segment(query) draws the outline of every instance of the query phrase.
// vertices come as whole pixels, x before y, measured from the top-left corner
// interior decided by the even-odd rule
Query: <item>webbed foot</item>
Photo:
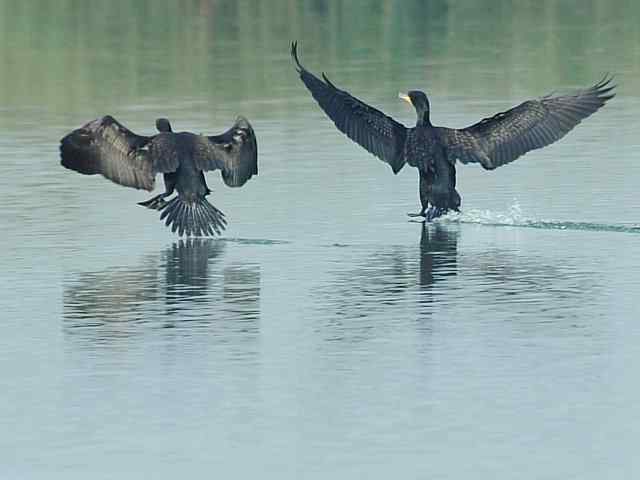
[[[426,213],[425,218],[426,222],[430,222],[439,217],[445,214],[448,210],[447,208],[431,206]]]
[[[144,206],[144,207],[156,210],[161,210],[165,207],[167,203],[164,199],[165,194],[160,194],[146,201],[142,202],[138,202],[138,205]]]
[[[414,218],[417,217],[424,217],[426,216],[425,211],[425,209],[422,209],[420,212],[416,213],[407,213],[407,216]]]

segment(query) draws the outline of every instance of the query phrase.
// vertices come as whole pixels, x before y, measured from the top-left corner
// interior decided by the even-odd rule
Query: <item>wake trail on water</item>
[[[567,230],[613,232],[626,233],[635,233],[640,234],[640,224],[610,224],[583,222],[544,220],[528,217],[523,213],[519,204],[515,203],[504,213],[487,210],[481,210],[473,209],[460,212],[453,212],[437,219],[435,223],[441,223],[476,224],[490,226],[500,226],[519,227],[552,230]]]

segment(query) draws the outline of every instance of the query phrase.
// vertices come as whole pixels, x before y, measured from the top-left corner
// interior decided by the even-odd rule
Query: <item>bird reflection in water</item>
[[[181,309],[181,305],[187,302],[201,303],[206,302],[210,278],[209,271],[210,263],[215,263],[223,252],[224,246],[221,242],[212,242],[202,239],[188,239],[184,241],[178,241],[165,251],[165,299],[167,314],[178,314]]]
[[[416,305],[421,309],[431,309],[435,296],[439,290],[447,291],[447,279],[457,275],[457,249],[459,232],[457,228],[435,224],[423,225],[419,245],[410,247],[391,246],[383,250],[377,247],[375,252],[364,257],[357,267],[343,271],[336,272],[336,280],[324,291],[323,302],[334,306],[334,312],[329,321],[332,332],[331,339],[341,339],[348,335],[351,339],[369,336],[374,325],[368,321],[358,322],[357,319],[366,319],[379,313],[390,321],[394,318],[404,316],[403,308],[413,309]]]
[[[553,258],[542,258],[525,250],[488,248],[471,244],[463,249],[459,246],[460,226],[435,223],[422,226],[419,247],[379,246],[359,256],[357,251],[352,251],[347,267],[338,266],[333,279],[322,291],[321,307],[329,312],[319,330],[324,338],[330,340],[362,341],[374,338],[387,338],[404,325],[415,322],[427,332],[432,324],[429,320],[435,318],[445,321],[452,317],[452,312],[473,318],[482,310],[488,318],[494,312],[497,319],[505,317],[503,303],[509,306],[507,318],[517,321],[514,328],[526,333],[547,335],[550,328],[556,328],[560,335],[579,327],[590,333],[593,328],[587,312],[592,301],[598,297],[602,288],[596,274],[579,269],[566,258],[560,263]],[[551,323],[544,315],[553,310],[554,319]]]
[[[63,300],[64,304],[65,332],[71,334],[90,333],[99,339],[104,340],[141,333],[146,328],[165,328],[195,326],[207,326],[257,334],[259,317],[260,277],[260,266],[242,263],[224,264],[225,243],[215,239],[191,238],[176,242],[159,254],[146,256],[137,267],[119,267],[97,272],[82,273],[65,284]]]
[[[434,285],[437,280],[457,275],[457,261],[458,231],[454,229],[449,229],[444,227],[437,223],[427,226],[423,222],[420,244],[420,264],[419,283],[422,289],[427,289]]]

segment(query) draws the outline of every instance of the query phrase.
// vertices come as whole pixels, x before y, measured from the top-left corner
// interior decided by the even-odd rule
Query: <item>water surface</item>
[[[640,215],[638,144],[640,69],[636,2],[499,3],[488,9],[455,2],[180,2],[111,2],[0,2],[0,148],[1,166],[0,311],[0,477],[5,478],[275,477],[280,478],[494,478],[571,479],[634,478],[640,474],[636,445],[640,442],[639,367]],[[593,84],[608,70],[620,85],[617,98],[560,142],[491,173],[468,165],[457,170],[464,211],[429,226],[407,220],[418,204],[416,171],[407,168],[394,178],[389,168],[337,133],[296,78],[287,51],[295,38],[305,65],[410,126],[415,114],[397,99],[397,91],[420,87],[430,94],[435,123],[460,128],[532,96]],[[215,133],[227,128],[238,113],[250,118],[259,137],[260,173],[240,189],[225,188],[217,173],[208,175],[212,202],[227,214],[229,227],[223,238],[180,240],[167,231],[154,213],[135,205],[149,195],[59,167],[57,140],[71,129],[108,112],[139,133],[152,133],[154,118],[167,115],[176,129]]]

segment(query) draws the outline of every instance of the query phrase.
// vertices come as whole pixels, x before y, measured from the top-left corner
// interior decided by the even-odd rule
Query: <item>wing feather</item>
[[[529,100],[507,111],[496,114],[464,129],[453,129],[438,127],[439,134],[446,147],[451,161],[459,160],[463,163],[478,162],[486,169],[493,169],[513,161],[531,150],[542,148],[562,138],[583,120],[593,114],[615,95],[611,77],[605,76],[602,80],[590,88],[568,95],[555,96],[549,95],[536,100]]]
[[[214,136],[198,136],[194,157],[196,167],[201,170],[208,171],[220,169],[224,183],[231,187],[238,187],[243,185],[254,175],[258,175],[257,154],[257,141],[251,124],[243,117],[238,117],[233,127],[223,134]]]
[[[128,129],[114,118],[108,115],[92,121],[62,138],[60,145],[61,162],[62,166],[86,175],[99,174],[118,184],[139,189],[152,190],[156,173],[168,171],[175,171],[177,167],[177,158],[168,161],[162,156],[151,154],[153,141],[159,136],[151,137],[137,135]]]
[[[340,131],[374,155],[390,165],[395,174],[405,165],[404,149],[407,133],[406,127],[380,111],[366,104],[343,90],[338,89],[323,72],[322,80],[305,69],[301,64],[297,55],[297,43],[293,42],[291,50],[291,54],[301,79],[314,98]]]

